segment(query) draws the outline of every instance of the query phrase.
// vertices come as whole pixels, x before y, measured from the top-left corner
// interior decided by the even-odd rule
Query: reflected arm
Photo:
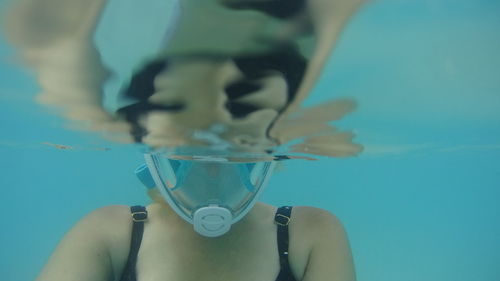
[[[5,25],[6,37],[16,49],[17,55],[28,67],[34,71],[41,89],[37,99],[40,103],[57,108],[66,119],[77,122],[72,123],[71,127],[94,131],[109,131],[121,133],[126,133],[123,141],[130,141],[128,124],[120,122],[103,107],[103,87],[111,73],[104,64],[93,38],[103,10],[107,0],[18,0],[11,4]]]

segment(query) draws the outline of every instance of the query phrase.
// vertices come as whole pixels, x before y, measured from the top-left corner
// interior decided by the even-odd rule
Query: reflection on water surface
[[[309,94],[346,21],[358,7],[361,1],[259,1],[187,0],[171,1],[170,9],[164,13],[169,19],[164,27],[160,46],[151,46],[151,52],[137,60],[129,80],[123,82],[118,97],[119,108],[115,110],[103,107],[105,85],[113,76],[113,72],[106,64],[94,40],[96,30],[103,21],[107,1],[22,0],[14,1],[10,8],[5,33],[22,61],[35,72],[42,91],[37,98],[41,103],[55,107],[79,129],[102,132],[116,141],[127,142],[140,142],[154,148],[165,147],[210,147],[211,149],[293,154],[307,154],[343,157],[356,155],[362,147],[352,142],[353,134],[349,132],[340,132],[328,122],[340,119],[356,108],[352,99],[333,100],[311,108],[300,108],[301,103]],[[128,53],[126,46],[115,46],[116,52]],[[129,44],[147,44],[131,38]],[[130,14],[130,20],[142,21]]]

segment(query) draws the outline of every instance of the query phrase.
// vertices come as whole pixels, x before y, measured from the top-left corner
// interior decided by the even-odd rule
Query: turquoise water
[[[403,280],[450,281],[500,281],[500,205],[500,52],[500,1],[412,1],[382,0],[369,3],[352,20],[346,28],[320,82],[305,104],[311,105],[335,97],[354,97],[359,103],[359,109],[340,123],[342,129],[356,128],[356,141],[365,145],[365,152],[359,157],[347,159],[325,159],[315,162],[289,161],[281,172],[275,175],[262,201],[277,205],[311,205],[330,210],[343,220],[350,239],[359,281],[399,281]],[[98,207],[113,204],[143,204],[149,201],[132,172],[142,160],[139,147],[106,142],[96,135],[66,129],[64,121],[49,109],[36,104],[32,99],[39,90],[31,74],[8,59],[12,51],[2,40],[0,47],[2,63],[0,67],[0,120],[3,130],[0,141],[0,155],[3,227],[0,236],[3,245],[0,254],[0,274],[3,280],[16,281],[33,279],[62,235],[83,215]],[[70,145],[73,149],[58,149],[45,143]]]

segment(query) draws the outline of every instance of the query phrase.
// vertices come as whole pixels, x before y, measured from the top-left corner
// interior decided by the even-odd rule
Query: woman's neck
[[[253,230],[260,224],[272,218],[272,213],[269,211],[272,206],[259,202],[257,202],[249,212],[239,221],[231,226],[231,230],[226,234],[220,237],[226,237],[236,235],[240,235],[251,232]],[[171,208],[169,204],[163,201],[164,202],[155,202],[147,207],[152,211],[152,212],[166,222],[168,225],[173,226],[180,231],[189,233],[191,232],[199,236],[200,235],[194,232],[193,225],[183,219]]]

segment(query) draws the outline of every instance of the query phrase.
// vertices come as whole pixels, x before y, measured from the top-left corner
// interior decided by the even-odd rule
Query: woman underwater
[[[261,147],[276,147],[298,138],[302,141],[288,148],[289,152],[341,157],[353,156],[362,149],[351,142],[352,134],[339,132],[326,123],[340,118],[354,108],[353,102],[336,101],[303,111],[297,109],[313,86],[343,26],[362,1],[351,0],[257,1],[244,0],[196,2],[192,0],[178,1],[181,13],[174,29],[156,57],[137,71],[122,94],[128,102],[118,110],[118,117],[110,117],[101,107],[101,87],[109,75],[92,40],[105,1],[22,0],[13,8],[6,32],[26,64],[36,71],[43,91],[41,101],[63,108],[67,119],[89,121],[95,128],[129,133],[132,140],[159,149],[145,155],[146,164],[138,172],[154,202],[146,206],[109,206],[98,209],[81,219],[64,237],[37,278],[38,281],[127,280],[221,281],[226,280],[253,281],[260,280],[355,281],[354,265],[346,233],[338,218],[326,210],[303,206],[285,206],[280,208],[257,201],[278,161],[292,158]],[[193,150],[176,148],[220,144],[234,145],[226,148]],[[206,20],[203,24],[198,23],[200,12]],[[302,40],[312,33],[314,40]],[[217,45],[209,39],[217,37]]]
[[[240,158],[235,162],[222,158],[191,160],[181,160],[169,158],[162,154],[148,154],[145,159],[156,183],[149,186],[161,184],[161,188],[149,191],[155,201],[144,209],[139,208],[131,210],[128,206],[109,206],[94,211],[81,220],[62,240],[37,280],[250,280],[335,280],[342,281],[355,280],[353,262],[346,234],[339,220],[327,211],[316,208],[302,206],[279,208],[260,202],[254,203],[271,173],[274,165],[272,161],[246,162]]]

